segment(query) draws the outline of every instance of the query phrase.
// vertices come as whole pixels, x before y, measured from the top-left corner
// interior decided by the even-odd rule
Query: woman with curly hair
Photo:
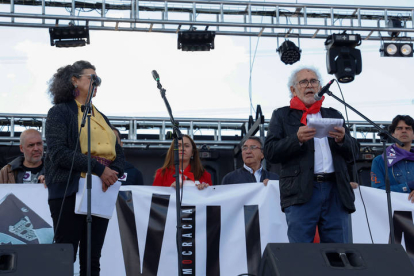
[[[77,250],[79,245],[80,271],[80,276],[87,275],[87,226],[86,215],[74,214],[76,194],[78,190],[80,177],[85,177],[88,168],[87,155],[88,151],[87,144],[88,139],[87,132],[87,124],[81,132],[81,121],[83,117],[83,106],[86,102],[91,80],[96,74],[94,66],[86,61],[78,61],[73,64],[59,68],[52,78],[49,84],[49,91],[54,105],[48,112],[45,131],[47,146],[47,154],[45,162],[45,179],[49,194],[48,201],[53,221],[56,243],[73,243],[75,260]],[[92,173],[100,177],[103,191],[105,191],[118,180],[118,176],[123,175],[123,171],[125,159],[121,146],[118,144],[108,119],[92,105],[91,128],[91,153],[92,157],[91,166]],[[94,216],[92,221],[91,250],[91,271],[94,276],[99,275],[101,250],[103,245],[108,223],[108,219]],[[96,88],[93,97],[97,94]]]
[[[202,165],[195,142],[187,135],[183,135],[183,139],[178,141],[180,174],[180,180],[195,182],[194,183],[200,190],[212,185],[211,175],[206,171]],[[166,156],[163,167],[157,170],[154,178],[153,186],[168,186],[175,187],[176,183],[174,175],[175,174],[174,159],[174,143],[172,142]]]

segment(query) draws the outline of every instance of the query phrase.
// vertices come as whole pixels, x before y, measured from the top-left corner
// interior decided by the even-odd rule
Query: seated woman
[[[183,139],[178,141],[180,174],[180,183],[183,176],[184,181],[193,181],[200,191],[201,190],[211,185],[212,185],[211,175],[203,167],[200,160],[198,151],[194,142],[189,135],[183,135]],[[156,172],[153,186],[167,186],[176,187],[176,182],[174,176],[175,172],[174,161],[174,140],[170,146],[162,168],[158,169]]]

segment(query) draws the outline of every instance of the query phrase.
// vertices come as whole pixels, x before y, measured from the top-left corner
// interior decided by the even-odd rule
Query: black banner
[[[248,269],[249,274],[257,275],[258,269],[260,263],[261,257],[260,229],[259,218],[259,211],[257,205],[244,205],[245,226],[246,240],[246,245]]]
[[[207,206],[207,251],[206,274],[208,276],[220,276],[220,251],[221,217],[221,206]]]
[[[168,208],[170,197],[169,195],[153,194],[151,202],[149,223],[148,225],[146,241],[143,262],[143,271],[141,275],[140,270],[140,263],[138,245],[138,239],[136,227],[132,196],[131,191],[120,191],[119,194],[117,204],[117,211],[122,247],[124,258],[124,263],[127,276],[137,276],[135,275],[150,276],[157,275],[159,264],[161,251],[165,229],[165,225],[168,212]]]

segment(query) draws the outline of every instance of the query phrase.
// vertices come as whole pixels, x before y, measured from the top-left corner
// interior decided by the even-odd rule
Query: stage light
[[[55,27],[49,28],[51,46],[62,47],[76,47],[85,46],[86,44],[90,44],[89,31],[89,26],[70,26],[68,27]]]
[[[413,45],[414,44],[403,44],[400,49],[401,49],[401,52],[402,56],[408,56],[406,57],[411,56],[412,58],[413,54],[412,52]]]
[[[396,54],[397,52],[397,48],[395,44],[390,44],[386,47],[386,51],[388,55],[392,56]]]
[[[191,30],[187,31],[179,31],[178,34],[177,47],[183,51],[210,51],[210,49],[214,49],[214,45],[215,33],[214,31],[202,31]]]
[[[300,60],[301,55],[301,51],[299,47],[298,47],[292,42],[288,40],[287,40],[283,42],[283,44],[275,51],[279,53],[281,61],[286,64],[292,65],[293,64]]]
[[[394,42],[390,42],[388,43],[382,43],[380,50],[382,58],[383,57],[413,57],[413,43],[409,43],[403,42],[404,43],[398,42],[399,43]]]
[[[359,34],[348,34],[345,33],[341,34],[333,34],[329,36],[325,42],[325,44],[327,51],[326,61],[327,65],[327,70],[329,74],[335,74],[335,76],[339,82],[344,83],[352,82],[354,80],[355,76],[360,74],[362,70],[362,60],[360,50],[354,47],[361,45],[361,38]]]
[[[388,19],[388,24],[387,24],[389,28],[403,28],[403,25],[401,21],[397,19],[390,19],[389,21]],[[392,37],[396,37],[400,34],[399,30],[398,32],[394,32],[390,31],[387,33]]]

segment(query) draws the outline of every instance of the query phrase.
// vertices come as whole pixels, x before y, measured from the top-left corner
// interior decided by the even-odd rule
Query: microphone
[[[95,74],[91,74],[91,78],[93,82],[94,85],[96,86],[100,86],[102,81],[100,77],[99,77]]]
[[[323,95],[324,94],[329,91],[329,89],[332,84],[335,80],[336,79],[332,79],[329,83],[324,86],[318,93],[314,94],[314,99],[317,101],[321,100],[321,99]]]
[[[153,70],[152,73],[152,75],[155,81],[159,82],[160,80],[160,78],[156,70]]]

